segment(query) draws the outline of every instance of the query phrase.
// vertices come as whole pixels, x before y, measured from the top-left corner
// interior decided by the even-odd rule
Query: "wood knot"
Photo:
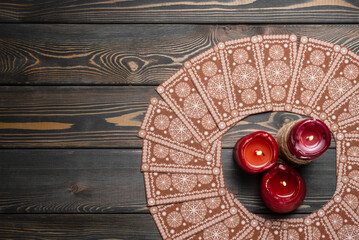
[[[129,67],[132,72],[135,72],[139,67],[139,65],[134,61],[129,61],[128,64]]]
[[[73,184],[67,189],[74,194],[75,194],[79,193],[85,190],[85,187],[78,184]]]

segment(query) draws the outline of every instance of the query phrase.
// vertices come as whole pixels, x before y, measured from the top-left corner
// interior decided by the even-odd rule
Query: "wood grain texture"
[[[41,0],[29,1],[24,2],[19,0],[13,1],[7,0],[0,3],[0,21],[5,22],[44,22],[97,23],[160,22],[171,22],[176,23],[183,22],[220,23],[226,22],[245,23],[252,22],[250,23],[305,22],[331,23],[346,22],[358,22],[358,2],[351,0],[312,0],[308,1],[302,0],[297,1],[293,0],[283,2],[278,0],[273,1],[259,0],[217,1],[204,2],[199,0],[191,1],[166,1],[162,0],[152,1],[141,0],[137,1],[116,1],[104,0],[106,1],[93,0],[84,2],[75,0],[63,1],[45,1]]]
[[[158,97],[153,88],[174,74],[185,61],[222,41],[261,34],[295,33],[346,46],[359,53],[359,2],[352,0],[281,0],[191,1],[137,0],[105,1],[3,0],[0,4],[0,222],[0,239],[161,239],[156,226],[146,206],[144,183],[140,169],[142,141],[136,135],[151,96]],[[259,175],[250,175],[239,169],[232,159],[232,148],[238,138],[257,130],[265,130],[274,135],[283,123],[303,117],[295,114],[275,112],[253,115],[241,121],[224,136],[222,155],[223,167],[227,186],[249,210],[266,218],[289,218],[302,217],[320,208],[331,198],[336,186],[335,171],[335,141],[321,158],[309,165],[299,169],[308,184],[307,195],[303,205],[292,214],[280,215],[274,214],[265,208],[259,194]],[[317,25],[326,22],[330,25]]]
[[[119,239],[146,240],[161,239],[160,235],[154,222],[150,214],[0,214],[0,231],[2,239]]]
[[[217,42],[260,34],[271,34],[294,33],[300,35],[305,35],[345,46],[354,51],[359,52],[359,25],[205,25],[183,24],[46,24],[0,24],[0,85],[158,85],[167,79],[179,69],[182,63],[216,44]]]
[[[117,239],[142,240],[158,240],[162,239],[150,214],[0,214],[0,228],[1,238],[8,239],[18,239],[22,238],[31,239]],[[290,217],[301,217],[304,215],[298,214],[291,214]],[[268,218],[275,217],[271,215],[261,215]],[[287,215],[282,217],[287,217]]]
[[[5,213],[122,213],[147,213],[143,174],[140,172],[141,150],[118,150],[104,149],[94,150],[87,150],[8,150],[0,151],[1,158],[0,169],[0,177],[2,184],[0,188],[0,212]]]
[[[0,150],[0,159],[0,213],[148,213],[146,202],[143,176],[140,171],[141,157],[141,150],[117,149],[101,149],[57,150]],[[300,214],[308,214],[320,208],[330,199],[334,192],[336,184],[335,171],[335,150],[331,149],[310,165],[299,169],[307,183],[307,196],[302,206],[293,213]],[[261,214],[270,213],[264,206],[259,193],[259,183],[261,175],[252,175],[241,171],[232,159],[232,149],[223,149],[222,158],[226,185],[250,211]]]
[[[105,147],[133,147],[142,148],[142,140],[136,136],[144,114],[151,96],[158,96],[153,87],[0,87],[0,146],[12,148],[17,147],[92,147],[96,148]],[[35,125],[47,124],[48,130],[39,130]],[[63,128],[64,124],[70,128]],[[11,125],[16,124],[16,128]],[[29,126],[34,127],[29,130]]]
[[[46,148],[51,147],[62,148],[66,147],[73,148],[89,147],[94,148],[142,148],[142,140],[136,136],[151,96],[158,96],[153,86],[141,87],[54,87],[49,86],[35,87],[13,87],[0,87],[0,147],[7,148]],[[223,139],[223,147],[232,148],[239,137],[258,130],[263,130],[275,135],[278,129],[287,121],[298,119],[300,116],[284,112],[280,113],[271,112],[257,115],[252,115],[241,121],[226,134]]]

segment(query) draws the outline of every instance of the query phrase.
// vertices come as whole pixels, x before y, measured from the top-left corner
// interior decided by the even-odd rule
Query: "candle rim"
[[[326,124],[322,121],[318,119],[312,118],[308,118],[310,119],[305,119],[295,124],[291,130],[289,134],[287,144],[290,151],[293,155],[297,157],[297,158],[310,160],[318,157],[324,153],[329,147],[331,143],[331,134],[330,130]],[[314,127],[320,127],[327,138],[328,139],[323,138],[325,142],[326,141],[324,145],[320,151],[314,151],[316,150],[310,151],[310,147],[307,147],[308,151],[307,152],[303,152],[302,148],[296,147],[295,146],[295,142],[297,142],[299,137],[298,138],[292,137],[294,136],[298,136],[300,130],[307,124],[316,124],[317,126]],[[318,126],[318,123],[319,123],[320,126]],[[300,145],[303,146],[305,145]]]
[[[240,164],[239,165],[246,171],[250,173],[258,173],[263,172],[273,167],[276,163],[278,158],[279,150],[278,145],[275,139],[272,135],[267,132],[263,131],[256,131],[254,132],[249,134],[245,136],[238,140],[235,146],[234,150],[239,156],[239,160]],[[248,164],[248,161],[244,161],[244,151],[245,147],[249,142],[258,137],[265,137],[265,140],[269,142],[269,144],[273,149],[273,153],[272,158],[267,161],[263,166],[254,168],[254,165]],[[238,150],[239,146],[240,147],[242,148]]]
[[[306,184],[304,178],[292,167],[288,165],[284,164],[278,164],[263,175],[261,182],[261,195],[265,205],[271,210],[277,213],[283,214],[291,212],[298,208],[303,202],[305,198],[306,194]],[[269,191],[266,184],[269,180],[271,176],[270,175],[278,171],[282,171],[289,172],[295,176],[299,176],[300,181],[297,182],[300,187],[297,192],[299,193],[291,196],[287,198],[280,197],[278,198],[273,197],[272,191]]]
[[[264,184],[266,189],[269,190],[272,188],[268,188],[269,183],[272,178],[277,174],[282,172],[275,172],[278,167],[283,172],[292,176],[293,176],[297,184],[297,186],[295,194],[288,196],[290,197],[285,197],[277,195],[277,194],[273,195],[273,194],[270,195],[273,199],[278,200],[286,204],[290,204],[292,202],[296,202],[297,200],[296,198],[302,194],[300,190],[302,188],[304,192],[304,198],[306,194],[306,183],[304,179],[300,174],[300,173],[293,168],[285,164],[277,164],[276,166],[272,168],[267,172],[265,174],[262,179],[262,184]]]

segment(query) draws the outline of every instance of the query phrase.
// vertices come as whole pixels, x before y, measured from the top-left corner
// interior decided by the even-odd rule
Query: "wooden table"
[[[160,235],[146,207],[143,179],[140,169],[142,141],[136,135],[150,96],[158,96],[153,89],[173,74],[183,62],[221,41],[259,34],[296,33],[343,45],[359,53],[359,4],[354,1],[288,1],[284,4],[273,0],[271,7],[266,0],[216,1],[209,2],[195,1],[77,1],[15,1],[5,0],[0,2],[0,189],[0,238],[76,238],[159,239]],[[233,163],[231,149],[238,138],[259,129],[275,134],[282,123],[301,117],[296,115],[282,112],[254,115],[245,119],[224,136],[223,160],[226,183],[250,211],[266,217],[277,217],[264,208],[258,193],[258,177],[245,174]],[[308,193],[304,203],[297,211],[284,217],[300,217],[318,209],[330,199],[335,189],[335,142],[323,157],[309,166],[300,169],[307,181]]]

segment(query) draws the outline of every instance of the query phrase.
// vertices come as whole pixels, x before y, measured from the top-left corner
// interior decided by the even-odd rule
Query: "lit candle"
[[[326,124],[319,120],[315,119],[308,119],[300,122],[295,125],[292,129],[289,135],[288,142],[288,146],[290,150],[297,158],[304,159],[313,159],[318,157],[322,154],[329,148],[331,140],[331,136],[330,131]]]
[[[243,137],[237,141],[233,151],[234,158],[238,165],[244,170],[250,173],[257,173],[265,171],[274,166],[277,161],[279,151],[278,146],[273,136],[266,132],[262,131],[258,131]]]
[[[262,179],[260,188],[262,197],[265,204],[269,209],[275,212],[280,213],[288,213],[298,208],[302,203],[305,197],[306,193],[306,186],[305,182],[303,178],[296,170],[291,167],[287,165],[280,164],[267,171]]]
[[[326,151],[330,145],[331,140],[331,136],[330,131],[326,124],[321,121],[317,119],[307,119],[305,120],[299,120],[288,124],[283,126],[279,131],[277,135],[277,140],[280,147],[281,152],[287,159],[296,164],[306,164],[318,157]]]

